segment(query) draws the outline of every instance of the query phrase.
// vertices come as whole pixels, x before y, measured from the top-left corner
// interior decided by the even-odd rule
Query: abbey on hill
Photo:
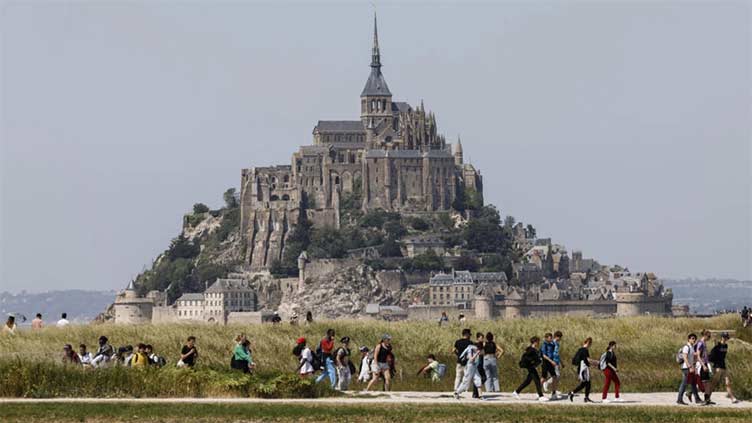
[[[226,208],[211,211],[203,204],[194,205],[194,213],[185,216],[182,234],[152,265],[116,297],[112,312],[116,323],[177,322],[243,323],[268,321],[273,311],[292,321],[310,311],[318,317],[370,316],[387,319],[434,319],[443,313],[481,319],[577,314],[609,316],[648,314],[668,315],[686,313],[686,308],[672,306],[673,295],[652,272],[632,273],[627,267],[603,265],[546,238],[537,238],[535,229],[509,216],[503,221],[497,208],[483,205],[483,181],[479,171],[465,162],[459,138],[452,150],[437,130],[436,118],[421,105],[415,108],[404,102],[394,102],[382,71],[375,17],[370,74],[360,95],[360,119],[344,121],[318,121],[313,130],[313,144],[300,147],[291,157],[291,164],[243,169],[239,197],[232,188],[225,193]]]
[[[359,193],[364,211],[376,208],[402,212],[427,212],[449,210],[457,198],[465,196],[469,190],[482,201],[482,176],[472,165],[464,163],[461,143],[458,139],[453,151],[438,132],[435,115],[426,112],[423,103],[415,109],[407,103],[394,101],[381,69],[381,60],[375,16],[370,72],[360,96],[360,116],[359,120],[319,121],[313,129],[313,145],[302,146],[292,156],[290,165],[243,169],[241,184],[241,232],[247,241],[246,262],[254,269],[269,268],[275,260],[281,260],[286,236],[303,211],[314,225],[327,225],[338,228],[340,224],[340,200],[344,194]]]

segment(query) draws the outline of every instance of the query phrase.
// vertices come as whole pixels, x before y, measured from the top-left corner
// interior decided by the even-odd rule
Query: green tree
[[[387,237],[384,242],[379,248],[379,252],[382,257],[402,257],[402,254],[400,246],[393,238]]]
[[[509,215],[510,216],[506,216],[504,222],[504,226],[511,229],[512,228],[513,228],[516,222],[515,218],[513,216]]]
[[[412,260],[412,266],[415,270],[424,271],[439,271],[444,269],[444,264],[443,259],[439,256],[432,250],[428,250],[428,251],[422,254],[415,256]]]
[[[223,199],[227,208],[230,209],[238,207],[238,202],[235,195],[236,193],[236,189],[234,188],[230,188],[225,191],[223,195]]]
[[[174,239],[173,239],[167,253],[169,260],[175,260],[179,258],[184,258],[189,259],[198,255],[200,251],[200,247],[181,235]]]
[[[209,207],[202,203],[197,203],[193,205],[193,213],[196,214],[206,213],[210,211]]]
[[[477,272],[479,268],[478,262],[475,258],[465,255],[461,255],[463,256],[458,257],[454,264],[455,270],[465,270],[473,272]]]
[[[430,223],[426,221],[426,220],[419,217],[414,217],[410,219],[408,224],[414,229],[418,231],[427,231],[431,227]]]
[[[341,258],[346,256],[347,252],[345,248],[345,242],[340,232],[332,228],[326,227],[327,228],[315,229],[312,232],[310,247],[309,251],[312,256],[318,258]]]

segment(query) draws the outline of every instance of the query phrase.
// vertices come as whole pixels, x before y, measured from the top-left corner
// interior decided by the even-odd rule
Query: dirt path
[[[468,393],[459,400],[454,399],[451,393],[435,392],[374,392],[372,393],[354,393],[346,397],[313,399],[269,399],[247,398],[50,398],[46,399],[0,398],[0,404],[5,403],[193,403],[216,404],[251,403],[299,403],[322,404],[374,404],[393,403],[416,404],[477,404],[481,405],[538,404],[542,406],[562,406],[583,405],[583,395],[577,395],[572,403],[565,396],[558,400],[540,403],[536,399],[535,394],[522,394],[520,400],[514,399],[510,393],[491,393],[483,400],[472,399]],[[713,399],[718,405],[707,407],[694,404],[687,406],[675,405],[676,394],[671,392],[659,393],[625,393],[621,395],[624,402],[604,404],[596,403],[589,406],[616,407],[643,406],[667,406],[700,408],[705,409],[720,408],[739,408],[752,409],[752,402],[744,401],[734,405],[722,392],[715,393]],[[593,393],[592,398],[600,403],[600,394]],[[611,393],[608,398],[614,399]]]

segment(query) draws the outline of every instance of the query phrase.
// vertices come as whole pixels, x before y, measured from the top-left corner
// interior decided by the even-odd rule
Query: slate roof
[[[404,112],[408,112],[411,108],[411,107],[408,103],[404,102],[393,102],[391,103],[392,107],[392,111],[400,113]]]
[[[234,292],[243,291],[243,292],[252,290],[249,285],[247,281],[243,280],[225,279],[217,279],[217,281],[213,284],[205,291],[206,293],[219,292]]]
[[[204,301],[204,294],[200,293],[185,293],[182,295],[176,300],[178,301]]]
[[[321,133],[343,133],[360,132],[364,134],[365,130],[361,121],[357,120],[352,121],[346,120],[339,120],[337,121],[333,120],[329,121],[325,120],[319,120],[315,128]]]
[[[382,74],[379,67],[372,67],[372,69],[364,88],[361,94],[361,97],[366,96],[390,96],[392,95]]]

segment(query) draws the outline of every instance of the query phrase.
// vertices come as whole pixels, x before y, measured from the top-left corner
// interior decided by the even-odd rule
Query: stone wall
[[[164,306],[162,307],[154,307],[152,315],[152,323],[155,324],[171,323],[175,323],[179,322],[178,316],[176,307],[170,306]]]
[[[306,264],[305,271],[306,279],[311,278],[319,278],[332,273],[338,272],[345,268],[354,267],[360,264],[360,260],[346,258],[344,259],[314,259]]]
[[[227,317],[227,324],[257,324],[269,322],[273,313],[265,312],[230,312]]]

